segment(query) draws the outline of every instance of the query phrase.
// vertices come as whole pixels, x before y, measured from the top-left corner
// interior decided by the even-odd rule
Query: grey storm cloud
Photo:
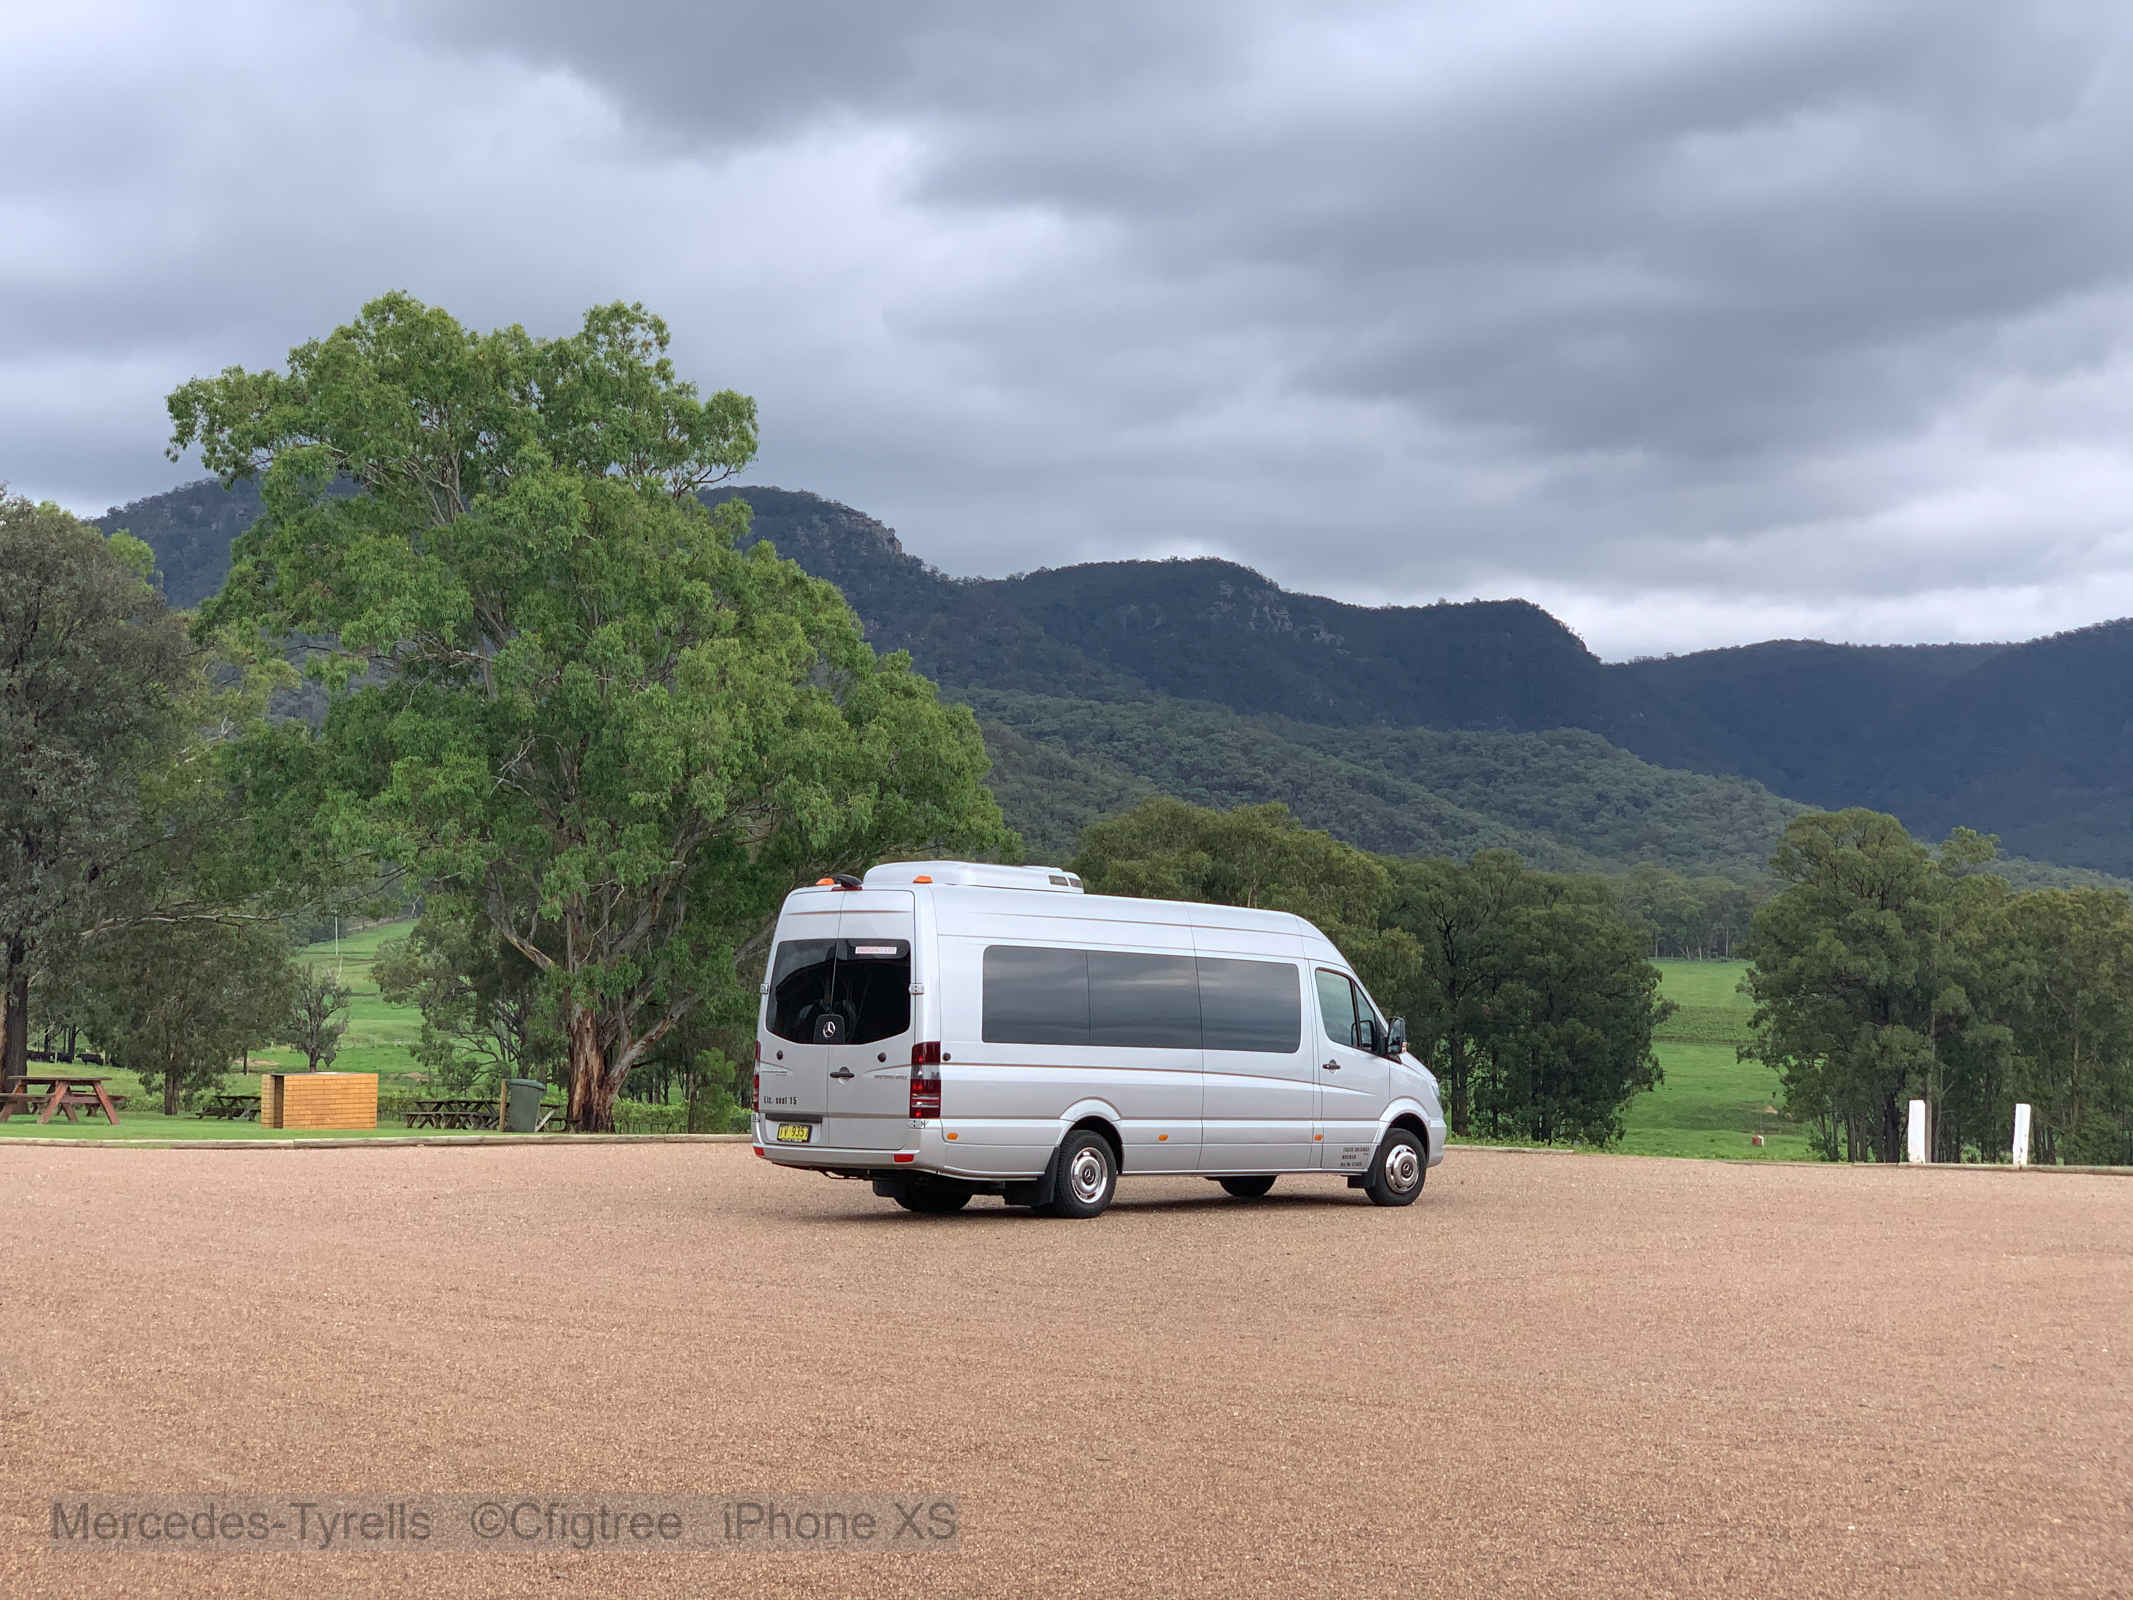
[[[993,572],[1125,554],[1224,553],[1291,585],[1372,602],[1519,593],[1550,607],[1609,655],[1798,634],[1867,639],[2015,637],[2133,611],[2133,217],[2116,194],[2133,133],[2133,28],[2110,0],[2050,4],[1627,0],[1622,4],[1092,4],[1020,12],[958,0],[903,5],[430,0],[289,11],[224,2],[176,19],[118,6],[0,25],[26,92],[1,109],[0,310],[0,476],[89,510],[167,485],[159,396],[194,371],[267,362],[396,285],[476,321],[558,331],[594,300],[641,297],[668,317],[686,370],[757,394],[767,423],[760,480],[836,495],[898,526],[909,547],[952,571]]]

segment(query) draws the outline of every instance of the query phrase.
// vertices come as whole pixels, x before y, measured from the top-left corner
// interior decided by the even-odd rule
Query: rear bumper
[[[925,1173],[983,1183],[1039,1178],[1046,1169],[1052,1143],[1021,1149],[985,1144],[960,1148],[955,1129],[934,1121],[911,1124],[908,1142],[900,1149],[863,1148],[776,1143],[774,1121],[757,1116],[753,1124],[753,1143],[758,1153],[776,1165],[860,1177]]]

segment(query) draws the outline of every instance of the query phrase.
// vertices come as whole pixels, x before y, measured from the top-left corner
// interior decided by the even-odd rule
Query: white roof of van
[[[1219,904],[1086,894],[1079,877],[1060,868],[1040,865],[1018,866],[952,861],[910,861],[878,864],[864,874],[866,890],[932,886],[938,904],[954,904],[980,916],[1030,914],[1123,924],[1148,923],[1297,935],[1330,948],[1324,934],[1305,918],[1284,911]],[[1070,901],[1039,911],[1035,902],[968,891],[1018,889],[1071,897]]]
[[[885,863],[869,869],[863,877],[864,888],[900,887],[921,881],[941,885],[1031,890],[1080,894],[1083,888],[1079,877],[1057,867],[1038,865],[1011,866],[957,861],[913,861]]]

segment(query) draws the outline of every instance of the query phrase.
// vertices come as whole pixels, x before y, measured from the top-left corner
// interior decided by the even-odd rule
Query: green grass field
[[[307,948],[300,957],[314,966],[335,970],[352,992],[347,1029],[333,1065],[337,1070],[379,1073],[383,1090],[387,1080],[416,1071],[412,1051],[420,1032],[420,1015],[414,1008],[391,1005],[380,997],[370,971],[380,943],[407,936],[412,923],[394,923],[367,928],[344,936],[337,945],[332,940]],[[281,1064],[302,1065],[302,1057],[284,1048],[269,1052]]]
[[[1637,1155],[1776,1160],[1810,1160],[1806,1135],[1777,1109],[1780,1088],[1775,1071],[1736,1059],[1736,1047],[1747,1040],[1751,1006],[1737,988],[1746,969],[1745,962],[1664,960],[1655,963],[1662,976],[1662,994],[1679,1007],[1654,1040],[1664,1079],[1659,1088],[1634,1098],[1624,1110],[1625,1134],[1610,1150]],[[1763,1146],[1751,1143],[1756,1134],[1763,1135]],[[1494,1142],[1481,1135],[1469,1142]]]
[[[1625,1114],[1626,1132],[1615,1151],[1641,1155],[1751,1159],[1809,1159],[1806,1137],[1796,1125],[1774,1110],[1779,1092],[1775,1073],[1754,1063],[1737,1063],[1734,1048],[1745,1039],[1750,1006],[1738,990],[1745,962],[1661,961],[1662,993],[1680,1008],[1662,1030],[1655,1047],[1666,1079],[1659,1088],[1632,1101]],[[404,923],[367,928],[304,950],[302,958],[318,966],[336,966],[353,993],[347,1030],[334,1066],[341,1070],[378,1073],[383,1094],[420,1088],[406,1079],[417,1069],[411,1051],[419,1033],[419,1016],[412,1008],[389,1005],[379,996],[370,972],[379,944],[408,932]],[[38,1123],[19,1114],[0,1126],[0,1137],[255,1138],[302,1137],[248,1124],[183,1116],[167,1118],[150,1108],[132,1074],[114,1073],[113,1090],[134,1097],[117,1130],[97,1121]],[[253,1054],[250,1066],[300,1066],[302,1058],[284,1046]],[[396,1119],[375,1131],[381,1136],[405,1134]],[[233,1070],[229,1088],[257,1088]],[[1766,1140],[1759,1148],[1750,1142],[1756,1133]]]
[[[1665,1077],[1661,1087],[1632,1101],[1625,1113],[1626,1135],[1613,1149],[1632,1154],[1794,1160],[1811,1159],[1805,1132],[1776,1109],[1781,1091],[1776,1072],[1757,1063],[1736,1061],[1736,1047],[1747,1040],[1751,1006],[1738,989],[1746,962],[1671,961],[1656,962],[1662,974],[1662,993],[1680,1008],[1661,1030],[1654,1047]],[[1759,1148],[1750,1142],[1757,1133],[1766,1141]]]

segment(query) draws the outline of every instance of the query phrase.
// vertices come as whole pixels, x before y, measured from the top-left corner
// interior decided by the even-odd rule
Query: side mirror
[[[1407,1043],[1407,1030],[1404,1016],[1392,1020],[1389,1026],[1389,1035],[1386,1053],[1396,1059],[1405,1051]]]

